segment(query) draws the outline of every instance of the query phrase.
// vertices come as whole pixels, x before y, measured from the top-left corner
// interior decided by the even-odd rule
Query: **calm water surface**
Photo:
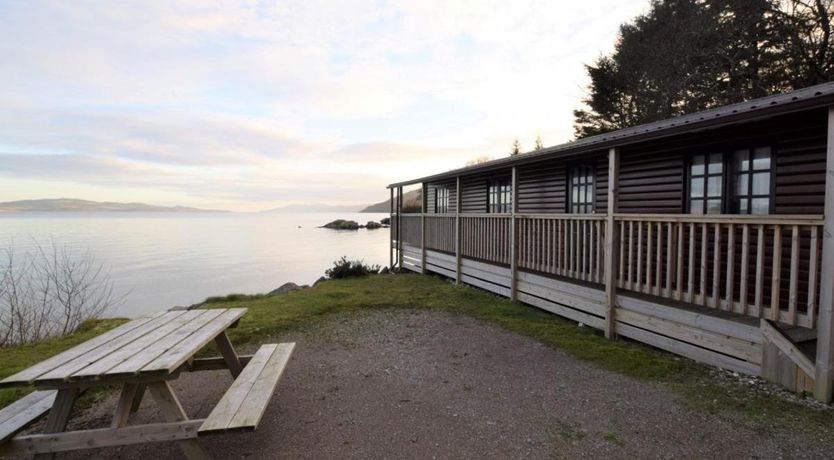
[[[317,227],[337,218],[350,219],[362,223],[383,218],[387,214],[314,213],[300,214],[122,213],[44,213],[0,214],[0,245],[14,245],[19,256],[32,248],[33,237],[45,245],[52,238],[60,244],[68,244],[75,250],[89,250],[110,272],[117,293],[123,300],[106,315],[133,317],[179,305],[188,305],[202,300],[209,296],[233,293],[260,293],[269,291],[288,281],[310,285],[338,258],[344,255],[380,265],[388,264],[388,229],[348,231],[336,231]]]

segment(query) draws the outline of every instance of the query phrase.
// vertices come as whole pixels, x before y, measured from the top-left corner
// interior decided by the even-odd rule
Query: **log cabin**
[[[389,184],[391,199],[391,267],[441,275],[550,312],[600,330],[609,338],[623,337],[731,371],[758,376],[831,403],[834,378],[834,88],[834,82],[637,126],[433,175]],[[401,212],[403,187],[422,187],[422,213]]]

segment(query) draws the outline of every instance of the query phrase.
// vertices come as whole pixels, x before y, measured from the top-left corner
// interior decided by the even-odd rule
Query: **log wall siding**
[[[506,173],[500,174],[469,176],[465,176],[461,178],[461,212],[466,213],[483,213],[487,212],[487,182],[494,180],[502,180],[511,181],[511,175],[509,169]]]

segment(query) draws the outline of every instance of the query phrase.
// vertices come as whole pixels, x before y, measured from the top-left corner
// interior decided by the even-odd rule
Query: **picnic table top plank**
[[[149,363],[141,369],[141,373],[170,372],[179,367],[194,355],[195,351],[200,350],[216,337],[235,323],[246,313],[247,309],[243,308],[230,308],[197,331],[187,337],[153,361]]]
[[[146,347],[140,352],[102,373],[108,375],[121,375],[138,373],[146,365],[161,356],[165,355],[169,350],[192,334],[200,330],[205,327],[219,316],[223,314],[224,310],[204,310],[204,314],[190,321],[156,341],[152,347]]]
[[[82,355],[36,378],[35,383],[51,382],[56,383],[65,382],[73,374],[115,352],[143,336],[153,331],[185,313],[181,311],[179,312],[166,313],[156,317],[137,328]]]
[[[74,373],[67,378],[71,380],[77,380],[95,378],[139,354],[155,350],[158,342],[181,327],[185,327],[193,321],[197,321],[209,311],[206,310],[196,310],[187,312],[171,320],[138,338],[90,365]]]
[[[135,320],[124,324],[82,343],[77,346],[49,358],[4,379],[0,383],[0,387],[10,386],[9,384],[19,384],[20,382],[31,383],[36,378],[82,355],[124,335],[163,314],[165,312],[160,312],[153,315]]]
[[[105,383],[111,378],[127,374],[148,375],[164,372],[171,373],[246,313],[246,308],[218,309],[162,312],[144,318],[136,319],[0,381],[0,387],[28,385],[32,384],[44,386],[99,380]]]

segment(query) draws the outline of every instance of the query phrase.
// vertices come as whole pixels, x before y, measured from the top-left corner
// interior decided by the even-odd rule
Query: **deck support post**
[[[427,202],[427,184],[423,183],[421,187],[421,274],[427,274],[426,265],[426,224]]]
[[[611,339],[616,338],[616,285],[617,279],[615,268],[618,263],[617,259],[619,251],[618,227],[615,221],[615,214],[617,210],[619,166],[619,151],[615,148],[610,148],[608,154],[608,178],[605,244],[605,267],[604,278],[606,299],[605,320],[605,337]]]
[[[826,171],[824,210],[824,223],[822,247],[821,279],[819,300],[816,361],[815,366],[815,398],[825,403],[831,403],[834,390],[834,281],[834,225],[834,105],[828,109]]]
[[[511,221],[510,236],[511,240],[510,249],[510,297],[512,301],[517,301],[518,244],[517,219],[516,215],[518,208],[518,178],[517,167],[513,166],[511,176]]]
[[[456,179],[456,203],[455,208],[456,212],[455,219],[455,245],[456,267],[456,276],[455,280],[458,285],[461,283],[461,230],[460,214],[461,202],[461,186],[460,175]]]
[[[393,271],[394,266],[394,228],[395,230],[394,221],[394,192],[393,188],[389,188],[390,195],[389,210],[389,271]]]
[[[402,269],[403,259],[402,231],[402,220],[401,218],[403,205],[402,201],[403,195],[402,190],[402,186],[397,187],[397,250],[398,268]]]

